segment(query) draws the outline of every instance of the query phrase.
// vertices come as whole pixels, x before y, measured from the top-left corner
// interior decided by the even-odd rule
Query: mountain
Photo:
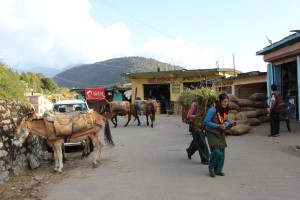
[[[51,68],[35,67],[33,69],[32,67],[29,71],[28,69],[27,72],[40,73],[41,73],[46,77],[51,78],[60,73],[63,70]]]
[[[48,68],[40,67],[36,67],[32,68],[29,70],[27,70],[27,72],[40,73],[41,73],[46,77],[51,78],[64,71],[72,68],[76,66],[81,65],[82,64],[71,64],[73,65],[69,65],[61,69]]]
[[[119,84],[123,83],[128,82],[122,74],[129,72],[146,72],[157,71],[158,64],[162,71],[169,70],[179,70],[183,69],[182,67],[160,62],[156,60],[151,58],[137,57],[123,57],[121,58],[116,58],[92,64],[85,64],[71,68],[56,75],[54,79],[57,83],[59,87],[77,88],[100,87],[108,87]]]

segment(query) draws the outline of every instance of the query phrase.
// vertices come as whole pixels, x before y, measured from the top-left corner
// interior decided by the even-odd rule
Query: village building
[[[35,109],[35,114],[38,116],[43,116],[44,112],[48,110],[52,110],[53,106],[53,103],[49,100],[45,98],[45,96],[39,93],[26,93],[27,98],[31,104],[32,104]]]
[[[295,108],[296,112],[294,117],[299,120],[299,112],[300,106],[299,97],[300,93],[298,92],[299,88],[300,72],[300,31],[295,31],[295,33],[286,37],[281,40],[266,47],[256,53],[256,55],[263,55],[264,61],[268,63],[267,68],[267,82],[268,96],[271,96],[271,92],[270,88],[271,84],[277,84],[279,92],[282,94],[286,102],[292,104]]]
[[[243,73],[239,73],[237,76],[233,76],[226,78],[225,77],[219,78],[212,80],[212,89],[213,89],[220,92],[224,92],[228,94],[232,94],[239,98],[244,99],[248,99],[252,94],[257,93],[263,93],[267,95],[267,72],[252,71],[252,72]]]
[[[164,71],[158,70],[155,72],[144,72],[126,73],[126,77],[131,81],[132,95],[132,103],[137,98],[145,99],[148,98],[155,98],[160,104],[160,113],[166,113],[168,108],[172,107],[179,97],[186,87],[187,88],[194,89],[204,87],[211,87],[212,85],[211,80],[220,77],[228,77],[240,73],[231,68],[214,68],[212,69],[180,70],[168,71]]]

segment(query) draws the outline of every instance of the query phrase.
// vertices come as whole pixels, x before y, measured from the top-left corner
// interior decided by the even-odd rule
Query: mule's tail
[[[114,141],[113,143],[111,132],[110,133],[109,121],[107,120],[105,121],[104,136],[107,147],[108,146],[111,148],[115,146]]]

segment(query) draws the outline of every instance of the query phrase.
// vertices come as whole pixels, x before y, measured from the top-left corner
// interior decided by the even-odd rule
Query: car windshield
[[[54,111],[63,112],[67,112],[82,111],[87,111],[87,107],[85,103],[81,103],[77,104],[58,104],[54,105]]]

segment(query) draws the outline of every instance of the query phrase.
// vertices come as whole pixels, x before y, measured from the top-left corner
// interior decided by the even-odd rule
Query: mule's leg
[[[114,125],[114,127],[117,127],[117,124],[116,117],[113,117],[112,116],[111,121]],[[114,121],[115,119],[115,123]]]
[[[62,145],[61,149],[62,148],[63,162],[65,163],[67,161],[67,157],[66,156],[64,143],[62,143],[61,147]]]
[[[138,126],[140,126],[140,120],[138,115],[136,115],[136,118],[138,122]]]
[[[151,128],[153,128],[153,124],[154,118],[153,120],[153,115],[154,114],[150,115],[151,123]]]
[[[132,114],[128,113],[128,120],[126,124],[123,126],[126,127],[127,126],[131,119],[131,115]]]
[[[93,167],[97,167],[98,166],[98,162],[100,162],[100,158],[102,147],[103,147],[101,143],[98,138],[98,134],[91,134],[90,137],[95,145],[96,146],[95,155],[93,163]]]
[[[146,114],[147,124],[147,126],[149,126],[148,115],[149,114]]]
[[[59,141],[55,141],[53,144],[54,148],[55,146],[56,155],[55,162],[56,160],[56,165],[54,170],[58,172],[62,173],[63,164],[62,159],[62,141],[58,140]]]
[[[59,164],[58,160],[57,149],[54,142],[52,144],[53,155],[52,153],[54,161],[55,168],[54,166],[54,171],[57,171],[59,168]]]

